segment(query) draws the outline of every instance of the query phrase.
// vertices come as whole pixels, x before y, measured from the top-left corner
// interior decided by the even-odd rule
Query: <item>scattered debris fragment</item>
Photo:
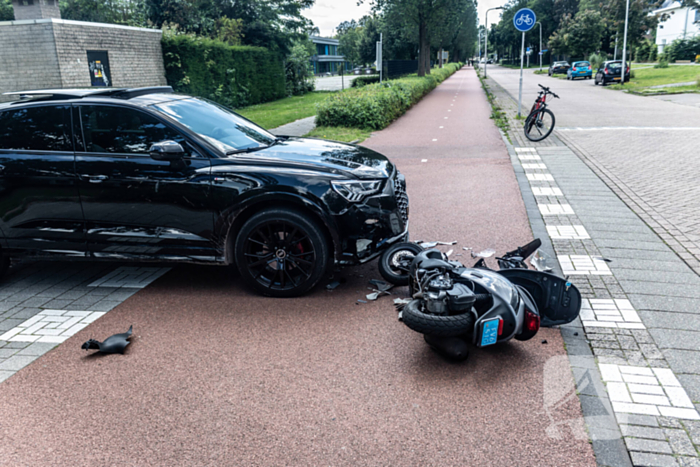
[[[549,258],[547,254],[542,251],[543,250],[538,249],[530,260],[530,264],[537,270],[543,272],[548,272],[552,271],[552,267],[548,266],[547,263]]]
[[[422,246],[420,247],[427,248],[433,248],[438,245],[453,245],[457,244],[457,241],[446,242],[444,241],[438,241],[426,242],[421,240],[421,241],[414,242]]]
[[[412,300],[409,298],[398,298],[394,299],[394,304],[398,305],[399,304],[404,304],[404,305],[410,302]]]
[[[462,249],[466,251],[469,251],[473,249],[470,247],[463,247]]]
[[[326,289],[330,291],[335,289],[336,288],[340,285],[340,281],[334,280],[326,285]]]
[[[107,338],[104,342],[100,342],[94,339],[90,339],[83,344],[81,348],[87,350],[93,349],[106,354],[118,353],[123,354],[126,347],[131,343],[129,340],[132,334],[133,325],[132,325],[127,332],[113,335]]]
[[[593,257],[593,259],[601,260],[609,263],[613,262],[613,260],[605,258],[600,256],[595,256],[597,257]]]
[[[455,251],[452,249],[449,250],[449,251],[445,253],[445,256],[448,257]]]
[[[358,299],[356,303],[356,304],[360,304],[361,303],[366,304],[367,302],[367,301],[359,299]]]
[[[375,287],[370,289],[374,291],[366,296],[367,300],[373,301],[378,300],[379,296],[386,295],[390,295],[389,290],[393,288],[395,284],[391,284],[387,282],[376,279],[372,279],[368,282]]]
[[[482,250],[481,252],[475,254],[472,250],[471,254],[472,258],[488,258],[492,256],[496,253],[494,249],[489,248],[489,249]]]
[[[574,336],[578,336],[580,334],[578,332],[574,332],[573,334]]]
[[[543,344],[547,344],[548,343],[546,339],[544,339],[540,342]]]

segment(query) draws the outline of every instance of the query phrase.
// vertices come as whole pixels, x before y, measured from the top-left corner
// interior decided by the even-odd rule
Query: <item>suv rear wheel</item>
[[[234,250],[236,265],[244,281],[262,294],[277,297],[290,297],[300,295],[312,289],[324,276],[330,262],[330,248],[321,229],[315,221],[307,215],[294,211],[278,209],[266,209],[252,216],[241,228],[235,241]]]

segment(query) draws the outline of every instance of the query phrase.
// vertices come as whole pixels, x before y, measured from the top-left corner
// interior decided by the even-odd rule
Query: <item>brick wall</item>
[[[1,93],[12,91],[48,88],[60,88],[62,84],[53,33],[53,26],[51,22],[46,21],[39,23],[24,21],[0,23],[0,101],[8,100]]]
[[[61,18],[58,2],[58,0],[33,0],[32,5],[24,5],[22,0],[13,0],[12,3],[14,11],[15,20],[31,20],[45,18]]]
[[[62,82],[64,87],[90,87],[90,81],[86,50],[95,50],[108,51],[109,62],[113,87],[132,87],[166,85],[161,46],[161,31],[148,29],[66,21],[54,24],[54,32]]]
[[[166,85],[161,46],[161,31],[141,28],[52,19],[43,19],[31,21],[0,22],[0,92],[48,88],[90,87],[90,79],[86,50],[108,51],[108,55],[113,87],[133,87]],[[9,100],[0,95],[0,102]]]

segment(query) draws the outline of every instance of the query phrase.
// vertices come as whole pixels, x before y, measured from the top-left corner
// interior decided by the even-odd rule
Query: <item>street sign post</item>
[[[536,14],[530,9],[525,8],[521,9],[514,15],[513,20],[514,25],[517,30],[522,32],[521,53],[521,64],[519,86],[518,117],[521,117],[522,99],[523,66],[524,65],[525,47],[525,33],[534,27],[536,20]]]

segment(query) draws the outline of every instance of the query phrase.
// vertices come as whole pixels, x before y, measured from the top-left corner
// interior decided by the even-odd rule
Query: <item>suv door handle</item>
[[[100,183],[103,181],[108,179],[109,177],[105,175],[94,175],[82,174],[81,177],[88,180],[91,183]]]

